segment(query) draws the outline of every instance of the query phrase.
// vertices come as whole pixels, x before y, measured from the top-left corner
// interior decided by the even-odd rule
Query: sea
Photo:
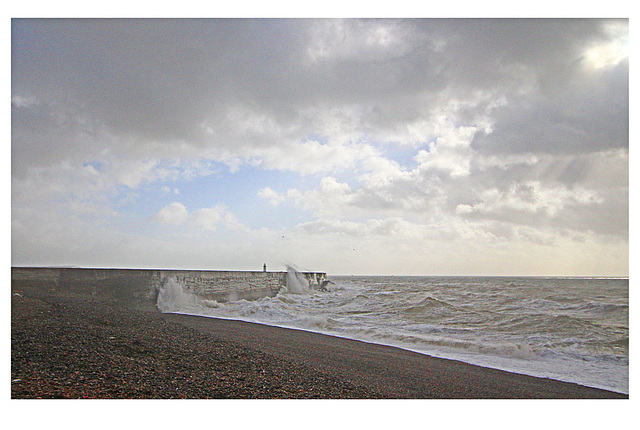
[[[275,296],[252,301],[242,300],[223,303],[200,298],[187,292],[175,278],[166,282],[158,296],[157,306],[163,312],[179,313],[245,321],[309,331],[401,348],[432,356],[457,360],[477,365],[540,377],[549,378],[629,394],[629,278],[533,277],[444,277],[422,276],[332,276],[327,292],[310,287],[298,272],[290,268],[287,275],[289,288],[284,288]]]

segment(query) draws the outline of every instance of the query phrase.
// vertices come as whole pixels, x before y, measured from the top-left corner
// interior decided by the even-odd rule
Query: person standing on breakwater
[[[263,268],[263,272],[266,272],[266,263],[264,263]]]

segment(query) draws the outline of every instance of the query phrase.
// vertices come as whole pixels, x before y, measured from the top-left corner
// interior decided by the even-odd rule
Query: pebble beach
[[[531,399],[629,398],[627,395],[549,379],[526,376],[428,356],[401,349],[302,331],[236,321],[131,309],[83,297],[68,297],[31,291],[13,293],[11,305],[11,399],[168,399],[172,398],[205,399]]]

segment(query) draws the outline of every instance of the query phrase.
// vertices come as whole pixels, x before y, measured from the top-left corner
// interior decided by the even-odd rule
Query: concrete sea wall
[[[127,306],[144,309],[155,309],[156,300],[159,292],[165,282],[172,278],[181,283],[185,291],[207,299],[223,302],[242,299],[253,300],[269,296],[275,296],[282,287],[288,284],[288,272],[244,271],[175,270],[135,269],[48,268],[40,267],[12,267],[12,290],[37,289],[56,294],[86,296],[118,303]],[[312,287],[318,285],[327,278],[325,272],[300,272]]]

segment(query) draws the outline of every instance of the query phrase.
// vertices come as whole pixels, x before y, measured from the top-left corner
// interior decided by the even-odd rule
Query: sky
[[[286,265],[332,274],[629,276],[629,98],[628,19],[322,19],[12,19],[11,24],[11,265],[249,270],[284,270]]]

